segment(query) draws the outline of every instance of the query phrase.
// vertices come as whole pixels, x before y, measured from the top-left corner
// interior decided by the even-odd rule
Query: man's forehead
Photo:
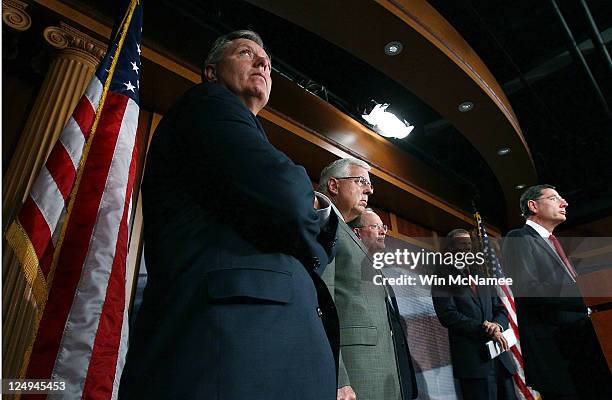
[[[375,224],[382,223],[382,221],[380,217],[375,213],[371,212],[367,212],[362,216],[362,221],[366,222],[368,224]]]
[[[367,176],[369,175],[367,170],[366,169],[358,165],[350,164],[348,170],[352,176],[354,174],[357,176]]]
[[[239,38],[232,41],[229,47],[231,49],[235,49],[240,46],[244,45],[252,48],[260,55],[265,55],[267,58],[268,56],[265,50],[257,43],[249,39],[245,38]]]

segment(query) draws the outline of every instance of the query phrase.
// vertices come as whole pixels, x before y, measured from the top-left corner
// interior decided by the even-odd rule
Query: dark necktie
[[[472,293],[474,297],[478,297],[477,289],[475,283],[473,282],[469,282],[469,286]],[[471,272],[466,267],[466,271],[464,276],[469,279],[470,276],[472,276]]]
[[[549,237],[549,239],[553,245],[557,253],[563,262],[567,270],[572,278],[576,280],[577,276],[576,272],[572,266],[563,249],[560,243],[556,237],[552,233]]]

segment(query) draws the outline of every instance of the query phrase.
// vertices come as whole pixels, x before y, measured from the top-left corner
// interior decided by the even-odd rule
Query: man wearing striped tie
[[[537,185],[527,189],[520,198],[520,209],[527,223],[522,227],[508,232],[503,249],[506,269],[514,280],[513,287],[527,384],[540,392],[544,400],[557,399],[604,398],[609,390],[610,375],[604,360],[583,299],[576,283],[577,274],[553,232],[558,225],[565,221],[568,204],[551,185]]]

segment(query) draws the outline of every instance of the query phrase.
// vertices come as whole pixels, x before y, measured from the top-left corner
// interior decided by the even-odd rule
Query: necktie
[[[556,237],[552,233],[549,237],[550,242],[552,243],[557,253],[565,265],[567,270],[572,278],[576,280],[577,276],[576,272],[572,266],[563,249],[560,243]]]
[[[470,282],[470,289],[474,297],[478,297],[477,289],[475,284],[472,280],[472,282]],[[466,272],[465,277],[469,279],[470,276],[472,276],[471,272],[467,269],[466,268]]]

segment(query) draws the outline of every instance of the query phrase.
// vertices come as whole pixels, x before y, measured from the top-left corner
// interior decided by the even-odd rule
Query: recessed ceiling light
[[[403,45],[398,41],[394,41],[387,43],[384,48],[384,51],[386,55],[393,56],[398,55],[403,49]]]
[[[509,154],[511,151],[512,150],[508,147],[502,147],[497,150],[497,154],[500,156],[503,156]]]
[[[471,111],[474,107],[474,103],[470,101],[466,101],[459,104],[458,109],[461,112],[467,112]]]
[[[516,190],[520,190],[525,188],[527,186],[524,184],[518,184],[520,185],[516,185],[515,188]]]

